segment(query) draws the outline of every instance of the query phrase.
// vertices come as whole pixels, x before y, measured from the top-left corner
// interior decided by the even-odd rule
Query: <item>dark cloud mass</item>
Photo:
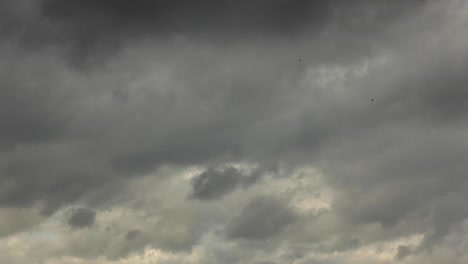
[[[73,210],[68,220],[68,223],[71,227],[76,228],[81,228],[90,227],[94,224],[96,215],[96,212],[88,208],[79,208]]]
[[[83,22],[94,23],[101,22],[105,28],[113,32],[123,30],[150,30],[157,33],[164,32],[211,31],[215,33],[243,31],[267,31],[265,33],[298,31],[306,27],[319,27],[338,16],[338,20],[333,22],[345,23],[357,15],[369,15],[366,19],[385,20],[390,19],[425,1],[412,1],[412,3],[390,3],[381,0],[375,1],[360,0],[349,3],[345,1],[318,1],[294,0],[290,1],[278,0],[243,1],[221,0],[202,0],[197,2],[178,0],[173,1],[165,0],[136,0],[131,2],[124,0],[98,0],[94,1],[88,0],[81,1],[73,0],[65,2],[58,0],[44,0],[40,7],[42,14],[46,17],[68,21],[74,23]]]
[[[399,245],[397,249],[397,254],[395,255],[395,259],[398,260],[402,260],[407,257],[411,254],[411,247],[404,245]]]
[[[5,0],[0,2],[0,263],[164,263],[443,263],[465,263],[468,238],[468,136],[468,4],[466,0],[441,1],[341,0],[322,1],[288,0],[233,1],[229,0]]]
[[[190,197],[193,198],[203,200],[203,199],[207,200],[221,197],[224,193],[228,193],[234,190],[239,183],[242,179],[239,177],[243,177],[240,172],[233,168],[228,168],[223,171],[217,171],[211,167],[210,169],[204,172],[197,176],[192,180],[193,192]]]
[[[210,168],[193,178],[191,182],[193,191],[188,197],[192,199],[203,200],[210,200],[219,198],[230,193],[240,186],[247,187],[259,180],[262,175],[262,169],[256,169],[253,171],[248,173],[244,173],[233,167],[227,167],[218,169]]]
[[[207,0],[195,1],[175,0],[137,0],[133,1],[121,0],[112,1],[108,0],[72,0],[68,1],[56,0],[22,0],[22,6],[5,3],[6,9],[19,16],[5,19],[5,26],[14,35],[20,36],[24,45],[30,48],[52,46],[58,45],[69,52],[67,55],[75,65],[95,65],[100,63],[96,58],[106,58],[121,48],[138,39],[185,36],[193,37],[201,41],[209,41],[217,44],[237,42],[241,38],[247,37],[252,38],[277,36],[290,38],[298,37],[309,32],[316,34],[326,33],[329,27],[339,28],[340,32],[375,33],[392,21],[410,14],[416,8],[428,0],[391,3],[386,0],[371,1],[365,0],[358,0],[351,2],[339,0],[326,1],[290,0],[263,0],[257,1]],[[40,23],[29,19],[28,15],[36,18]]]

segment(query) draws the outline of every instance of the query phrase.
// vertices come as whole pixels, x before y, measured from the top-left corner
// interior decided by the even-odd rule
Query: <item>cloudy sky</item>
[[[467,263],[468,251],[468,0],[351,0],[267,0],[249,1],[217,0],[1,0],[0,9],[0,263],[17,264],[212,264],[223,263],[280,264],[372,264]]]

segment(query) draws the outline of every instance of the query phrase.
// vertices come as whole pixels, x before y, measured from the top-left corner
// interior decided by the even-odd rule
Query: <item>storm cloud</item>
[[[468,173],[468,76],[468,4],[465,0],[443,1],[338,0],[326,1],[285,0],[257,1],[43,0],[8,0],[0,2],[0,205],[0,263],[29,263],[36,261],[51,263],[318,263],[460,263],[467,258]]]

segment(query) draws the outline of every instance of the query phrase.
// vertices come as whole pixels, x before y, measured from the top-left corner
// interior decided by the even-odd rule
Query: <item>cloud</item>
[[[6,237],[30,228],[44,221],[44,217],[40,215],[40,210],[37,206],[30,208],[0,208],[0,215],[2,220],[0,222],[0,238]]]
[[[217,171],[212,168],[210,168],[192,179],[193,192],[190,196],[190,198],[202,200],[206,200],[219,198],[228,193],[233,191],[237,186],[240,182],[244,176],[236,169],[231,167],[226,169],[222,171]]]
[[[428,0],[419,0],[408,3],[394,3],[384,0],[375,1],[359,0],[351,4],[341,1],[311,1],[297,0],[289,1],[283,0],[248,2],[219,1],[205,0],[196,2],[157,0],[159,1],[136,0],[130,4],[125,0],[72,1],[65,3],[55,0],[23,0],[19,1],[8,1],[4,4],[6,16],[3,22],[5,35],[16,39],[18,46],[30,49],[46,49],[52,46],[67,51],[64,55],[73,65],[83,69],[88,69],[101,64],[101,60],[110,58],[127,46],[142,39],[155,38],[161,39],[187,35],[202,41],[208,39],[216,43],[228,43],[239,40],[240,36],[252,37],[256,36],[296,38],[310,32],[321,35],[328,28],[336,28],[338,32],[374,33],[402,16],[407,16],[425,4]],[[355,45],[356,51],[359,45]]]
[[[84,25],[78,26],[79,21],[92,25],[103,24],[99,27],[106,29],[108,33],[113,34],[123,31],[139,31],[144,30],[156,33],[194,32],[201,31],[210,33],[223,34],[223,29],[229,33],[239,31],[248,31],[264,33],[277,33],[290,34],[308,27],[321,28],[328,22],[343,23],[339,26],[344,26],[350,20],[360,15],[364,16],[359,22],[355,21],[354,27],[362,26],[369,27],[373,23],[394,19],[399,12],[406,12],[426,1],[414,1],[410,3],[391,3],[387,1],[372,2],[368,1],[357,1],[352,4],[339,1],[331,1],[327,2],[296,0],[292,1],[276,0],[272,1],[242,2],[204,0],[194,3],[182,1],[156,1],[138,0],[131,3],[122,0],[112,1],[105,0],[89,1],[72,1],[67,4],[54,0],[44,0],[40,5],[42,14],[46,17],[72,23],[79,31],[84,31]],[[351,30],[354,25],[347,25]],[[92,31],[89,36],[93,36]]]
[[[395,259],[399,261],[402,260],[410,255],[411,255],[412,251],[411,247],[406,245],[399,245],[397,249],[397,254],[395,255]]]
[[[188,197],[192,199],[203,200],[209,200],[218,199],[230,193],[240,186],[247,187],[257,182],[262,175],[262,170],[258,168],[249,173],[245,173],[233,167],[229,167],[218,169],[210,168],[209,168],[200,174],[191,179],[192,188],[192,192]]]
[[[465,256],[468,182],[466,178],[468,152],[466,88],[468,66],[466,1],[352,1],[208,1],[106,1],[8,0],[0,3],[0,216],[0,255],[4,262],[30,263],[35,261],[125,263],[139,262],[230,263],[280,262],[285,263],[384,263],[399,260],[404,263],[461,263]],[[258,169],[244,169],[246,163]]]
[[[288,225],[292,223],[295,219],[295,214],[291,209],[274,198],[268,197],[258,197],[253,200],[235,217],[227,224],[225,232],[227,237],[231,239],[241,238],[246,239],[251,239],[255,240],[260,239],[266,239],[279,233]]]
[[[128,231],[126,237],[128,240],[132,240],[138,236],[140,235],[140,231],[138,230],[134,230],[136,229]]]
[[[79,229],[93,226],[95,221],[96,213],[96,212],[91,209],[87,208],[79,208],[73,210],[68,220],[68,224],[73,228]]]

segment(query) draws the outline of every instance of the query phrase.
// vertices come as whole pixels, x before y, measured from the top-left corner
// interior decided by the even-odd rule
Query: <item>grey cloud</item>
[[[258,181],[262,175],[262,169],[257,169],[247,174],[233,167],[215,169],[211,167],[193,178],[191,182],[192,186],[192,192],[188,197],[192,199],[203,200],[211,200],[220,198],[235,190],[239,186],[247,187]]]
[[[395,260],[399,260],[398,261],[402,260],[407,257],[411,255],[412,251],[412,248],[410,246],[404,245],[399,245],[397,248],[397,252],[395,256]]]
[[[467,169],[463,161],[468,153],[466,144],[462,143],[466,129],[465,118],[468,112],[463,108],[463,101],[467,98],[462,94],[464,78],[460,73],[466,70],[466,51],[456,51],[451,55],[445,54],[446,58],[458,54],[458,62],[447,63],[430,56],[423,57],[423,54],[435,52],[431,47],[407,60],[400,56],[401,63],[377,72],[364,80],[363,87],[385,87],[375,101],[378,107],[366,108],[355,113],[366,116],[367,120],[354,117],[350,120],[360,120],[361,129],[366,126],[366,135],[355,134],[355,138],[337,143],[337,150],[326,150],[334,158],[326,157],[334,163],[323,167],[329,176],[325,179],[338,193],[334,203],[334,208],[345,219],[355,224],[379,223],[390,229],[395,228],[400,224],[415,220],[420,224],[414,230],[425,230],[428,241],[439,241],[448,234],[450,230],[466,218],[461,208],[449,210],[450,206],[442,206],[449,211],[444,214],[447,218],[442,221],[445,225],[439,225],[436,221],[431,223],[432,227],[428,229],[426,225],[434,207],[447,196],[463,197],[465,183],[464,173]],[[396,76],[400,76],[396,86],[390,87],[385,83],[392,83]],[[409,69],[419,68],[419,70],[408,74]],[[422,242],[426,244],[435,245],[430,242]],[[426,66],[418,68],[421,63]],[[375,93],[368,89],[367,93]],[[403,49],[402,54],[408,55]],[[403,67],[403,61],[408,63]],[[402,65],[399,70],[396,65]]]
[[[45,202],[44,210],[53,212],[56,208],[61,206],[66,203],[75,201],[80,198],[83,193],[88,191],[92,185],[101,185],[103,192],[108,186],[116,190],[114,183],[109,183],[104,186],[105,181],[109,176],[105,168],[96,168],[97,164],[103,164],[98,160],[93,160],[91,157],[87,158],[82,157],[80,151],[73,151],[74,148],[81,148],[77,145],[71,146],[67,144],[49,144],[51,145],[18,147],[8,153],[1,164],[3,165],[2,184],[0,198],[0,202],[5,205],[22,206],[29,206],[35,202]]]
[[[21,157],[15,157],[4,169],[18,187],[9,189],[4,202],[10,204],[25,204],[36,199],[52,202],[58,200],[75,201],[90,190],[94,190],[108,182],[109,178],[146,173],[164,163],[186,164],[203,162],[223,156],[228,158],[261,160],[276,159],[298,151],[304,151],[297,156],[316,157],[329,143],[353,133],[365,134],[364,130],[388,119],[388,107],[379,103],[387,101],[379,97],[372,106],[363,105],[355,98],[365,98],[369,88],[357,88],[339,100],[330,92],[321,92],[301,86],[300,81],[305,77],[305,68],[301,66],[291,66],[292,59],[274,55],[275,50],[283,48],[282,44],[251,53],[242,50],[226,55],[226,48],[210,47],[209,56],[196,56],[190,51],[177,55],[177,49],[183,50],[189,46],[183,44],[172,49],[163,45],[159,48],[169,51],[169,55],[158,60],[169,65],[169,70],[178,69],[171,78],[182,81],[160,85],[171,88],[153,88],[151,83],[135,92],[125,87],[133,81],[126,81],[120,74],[135,65],[143,69],[148,65],[116,60],[117,70],[105,73],[103,79],[90,75],[91,81],[83,81],[79,72],[59,71],[52,66],[59,60],[45,57],[45,72],[38,87],[47,87],[47,93],[42,97],[26,90],[21,98],[29,99],[23,104],[13,104],[10,108],[32,108],[31,113],[15,117],[13,124],[41,125],[46,128],[21,128],[17,125],[12,125],[11,130],[26,132],[3,137],[10,146],[29,139],[33,142],[75,140],[81,144],[63,144],[63,148],[80,149],[72,154],[61,155],[61,151],[49,158],[38,158],[40,153],[47,152],[48,147],[33,151],[30,158],[23,162]],[[27,163],[32,163],[36,166],[34,174],[54,177],[41,184],[28,185],[30,173],[19,173],[14,167],[25,169],[33,165]],[[67,87],[67,80],[55,81],[62,74],[77,82],[75,89],[65,90],[65,99],[46,95],[56,95],[61,87]],[[30,62],[26,60],[14,69],[27,75],[42,67],[33,64],[32,70],[25,71],[23,66]],[[185,64],[171,63],[170,56],[185,57]],[[106,104],[102,104],[92,99],[94,93],[99,93]],[[130,80],[148,77],[131,71]],[[287,52],[283,55],[294,57],[296,64],[297,53]],[[387,222],[397,221],[390,211]],[[26,135],[32,131],[45,131],[31,136]],[[71,109],[60,107],[64,100]],[[363,87],[373,87],[374,83],[364,83]],[[68,177],[78,183],[70,186]],[[25,145],[22,152],[27,152],[31,145]],[[4,98],[11,98],[13,93],[8,92]],[[419,111],[413,111],[407,114],[418,115]],[[165,68],[155,68],[159,72],[164,72]],[[15,77],[13,70],[7,77]],[[14,178],[15,173],[23,176]],[[13,88],[1,91],[14,91]],[[32,98],[36,100],[37,110]],[[15,100],[8,100],[7,105]]]
[[[2,80],[2,88],[0,91],[0,102],[2,109],[0,116],[0,121],[2,125],[0,132],[0,149],[10,148],[19,143],[25,143],[46,142],[58,139],[63,138],[68,116],[66,108],[63,108],[62,102],[67,101],[67,96],[61,93],[53,86],[57,85],[56,81],[49,79],[51,73],[45,70],[41,64],[44,63],[56,63],[47,56],[37,57],[40,63],[31,63],[30,59],[26,58],[13,50],[7,45],[2,47],[0,52],[5,66],[0,73]],[[20,74],[27,74],[27,79]]]
[[[258,197],[253,200],[235,217],[228,223],[225,229],[226,236],[231,239],[241,238],[245,239],[260,240],[266,239],[279,233],[287,226],[295,220],[295,213],[286,205],[272,197]]]
[[[135,229],[133,230],[131,230],[127,232],[126,237],[127,240],[131,240],[135,238],[140,235],[140,231]]]
[[[236,169],[231,167],[224,170],[220,171],[210,168],[192,179],[192,183],[193,193],[188,197],[195,199],[203,200],[207,200],[219,198],[235,189],[242,179],[239,177],[245,177]]]
[[[261,165],[284,162],[293,167],[307,164],[323,172],[325,183],[333,194],[332,207],[313,219],[297,217],[285,204],[265,198],[256,199],[227,224],[225,230],[227,238],[262,241],[265,247],[274,248],[280,237],[292,244],[310,242],[312,250],[320,251],[317,241],[324,241],[325,251],[348,249],[417,234],[424,235],[423,242],[414,253],[414,258],[442,247],[468,217],[463,202],[466,198],[467,123],[466,92],[468,53],[466,49],[466,18],[459,14],[465,7],[434,1],[356,1],[351,4],[347,1],[275,1],[250,3],[202,1],[196,3],[137,0],[131,4],[121,1],[23,1],[3,1],[0,5],[2,43],[0,47],[0,206],[22,208],[42,204],[49,216],[63,205],[77,202],[95,208],[111,203],[133,178],[152,173],[165,165],[182,166],[249,162]],[[117,246],[94,251],[87,245],[80,245],[77,254],[120,256],[149,245],[174,252],[189,251],[228,217],[213,209],[197,213],[186,206],[167,208],[162,205],[160,221],[149,236],[142,228],[139,236],[129,239],[128,227],[120,231]],[[217,199],[220,207],[235,206],[226,194],[239,187],[250,186],[257,180],[232,169],[218,171],[211,169],[194,178],[192,197],[196,199]],[[5,225],[2,234],[9,234],[34,225],[38,220],[19,225]],[[70,59],[87,61],[79,68],[69,65]],[[204,204],[184,200],[189,206]],[[291,233],[282,231],[291,224]],[[130,195],[121,199],[138,199]]]
[[[396,135],[385,138],[393,143],[395,147],[387,147],[388,152],[375,153],[376,149],[365,151],[365,156],[345,162],[334,168],[342,167],[343,170],[333,172],[328,180],[336,189],[338,194],[334,202],[334,210],[344,219],[355,225],[379,223],[390,230],[398,229],[402,224],[416,222],[412,229],[418,232],[426,232],[426,238],[423,244],[426,249],[438,244],[455,227],[466,218],[466,210],[460,206],[459,202],[454,202],[465,196],[463,187],[466,183],[463,174],[466,169],[462,162],[465,146],[460,144],[456,145],[449,142],[460,142],[455,133],[430,133],[418,134],[419,139],[415,139],[415,135],[410,133],[411,129],[404,129],[407,133],[405,138]],[[358,157],[357,153],[360,148],[351,143],[354,157]],[[451,196],[452,201],[450,206],[443,202]],[[385,143],[379,141],[384,138],[379,136],[375,146]],[[444,211],[440,216],[437,212],[442,207]],[[373,138],[368,138],[366,142],[372,142]],[[399,150],[394,152],[390,149]],[[441,215],[443,220],[439,221]]]
[[[23,0],[14,2],[9,0],[6,9],[10,17],[5,23],[9,28],[7,35],[16,39],[19,46],[29,49],[43,50],[49,47],[58,47],[61,51],[66,50],[65,58],[81,69],[87,69],[101,65],[102,59],[108,59],[133,42],[148,38],[171,38],[175,36],[187,36],[203,41],[210,39],[217,43],[224,44],[239,41],[239,36],[282,36],[293,39],[308,33],[326,34],[330,28],[340,34],[346,32],[361,34],[375,34],[399,18],[411,15],[428,1],[420,0],[402,3],[385,0],[374,1],[362,0],[350,2],[337,0],[324,2],[320,1],[291,0],[258,1],[254,2],[225,0],[221,1],[205,0],[195,2],[179,1],[159,1],[137,0],[130,3],[124,0],[110,1],[106,0],[88,1],[71,0],[65,3],[59,0]],[[362,47],[356,42],[354,55]],[[334,52],[342,52],[340,48]]]
[[[324,246],[322,249],[325,252],[339,252],[351,250],[356,249],[360,247],[361,243],[358,239],[350,237],[339,237],[329,245]]]
[[[71,214],[67,222],[71,227],[79,229],[82,228],[90,227],[94,225],[96,214],[96,212],[91,209],[87,208],[80,208],[72,210]]]
[[[388,1],[354,1],[350,3],[343,1],[310,1],[300,0],[286,1],[282,0],[249,2],[245,1],[223,1],[205,0],[194,3],[183,1],[157,1],[137,0],[130,3],[123,0],[111,1],[107,0],[87,1],[72,1],[65,3],[55,0],[46,0],[41,3],[41,9],[44,16],[64,20],[82,22],[95,24],[99,22],[112,31],[126,29],[141,30],[142,28],[160,33],[168,30],[172,32],[204,30],[222,34],[221,30],[230,31],[244,30],[266,32],[274,31],[287,32],[293,32],[307,26],[319,27],[329,20],[335,19],[344,24],[355,18],[359,18],[368,23],[355,25],[370,27],[372,22],[390,20],[400,13],[406,12],[427,1],[413,1],[409,3],[396,3]],[[352,25],[347,26],[352,30]],[[84,29],[83,25],[78,29]]]
[[[165,215],[160,224],[154,227],[152,237],[154,237],[152,244],[160,248],[173,252],[190,252],[199,242],[206,233],[215,228],[224,217],[207,208],[196,208],[185,208],[173,209],[166,212]],[[181,209],[186,211],[178,211]]]
[[[453,193],[453,192],[437,199],[434,204],[432,210],[432,227],[426,234],[422,242],[416,250],[419,251],[432,250],[433,247],[438,245],[466,219],[468,218],[468,211],[465,204],[466,198],[466,192],[461,192]]]
[[[2,219],[0,222],[0,238],[6,237],[30,228],[34,227],[35,225],[44,221],[44,217],[40,215],[40,211],[37,207],[29,208],[8,208],[4,207],[0,209],[0,218]]]
[[[0,31],[4,34],[17,34],[20,32],[14,32],[19,28],[23,28],[31,21],[37,18],[37,9],[36,9],[38,1],[32,0],[21,0],[17,1],[11,0],[5,0],[0,3]]]

